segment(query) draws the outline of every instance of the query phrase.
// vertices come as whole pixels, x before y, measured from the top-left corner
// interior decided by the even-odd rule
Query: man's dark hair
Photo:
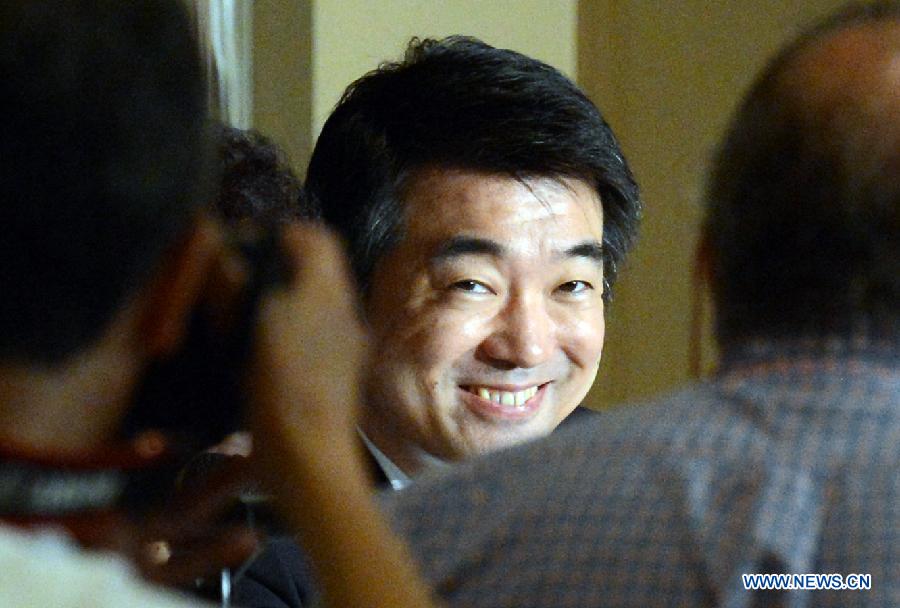
[[[854,91],[845,91],[839,103],[812,106],[786,74],[800,53],[837,31],[883,20],[900,20],[900,4],[882,2],[847,7],[805,32],[770,63],[739,108],[716,158],[707,193],[706,234],[710,245],[719,339],[724,342],[756,335],[787,336],[826,331],[846,332],[862,324],[894,324],[900,317],[900,125],[884,121],[886,111],[873,116],[866,105],[874,100]],[[887,46],[900,54],[896,41]]]
[[[309,165],[306,187],[311,199],[320,205],[322,218],[341,233],[349,244],[353,267],[364,290],[376,262],[398,241],[402,229],[404,185],[421,169],[434,166],[508,175],[519,180],[534,177],[562,177],[580,179],[596,189],[603,207],[606,299],[621,262],[635,237],[640,211],[638,189],[614,135],[594,104],[568,79],[552,67],[516,52],[495,48],[469,37],[451,37],[441,40],[412,40],[402,62],[385,64],[350,85],[322,130]]]
[[[177,0],[113,0],[3,1],[0,16],[0,223],[3,233],[0,244],[0,360],[54,365],[96,340],[125,301],[157,267],[163,255],[190,223],[196,208],[205,202],[204,177],[210,158],[207,149],[205,95],[200,60],[186,12]]]
[[[286,222],[298,218],[309,218],[310,212],[303,202],[302,185],[288,163],[285,153],[269,139],[254,130],[244,130],[219,123],[215,131],[221,184],[215,203],[216,211],[229,223],[238,223],[243,220],[260,221],[268,225]]]

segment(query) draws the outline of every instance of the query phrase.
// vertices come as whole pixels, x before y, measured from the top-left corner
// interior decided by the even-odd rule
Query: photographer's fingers
[[[205,523],[213,521],[234,506],[237,497],[249,487],[253,485],[252,471],[247,458],[239,456],[232,457],[213,454],[201,454],[197,458],[212,458],[212,464],[208,464],[206,469],[191,473],[189,467],[182,473],[183,477],[179,482],[178,490],[165,514],[165,521],[160,522],[160,526],[172,526],[171,533],[184,533]]]
[[[157,583],[174,586],[184,586],[192,584],[196,579],[215,578],[223,567],[238,567],[252,556],[259,546],[256,537],[245,528],[232,526],[208,530],[205,536],[176,544],[158,542],[146,545],[144,552],[138,562],[139,567],[145,578]]]
[[[137,554],[137,560],[144,575],[153,581],[171,584],[180,584],[217,573],[222,567],[240,564],[253,553],[259,542],[258,535],[248,527],[230,523],[231,517],[238,505],[238,497],[250,482],[249,468],[244,457],[218,457],[213,469],[183,480],[177,494],[167,508],[139,522],[141,545]]]
[[[296,475],[356,450],[355,424],[360,382],[366,347],[361,324],[357,316],[357,296],[350,277],[349,267],[339,241],[326,230],[301,224],[286,230],[283,250],[295,267],[294,280],[288,288],[274,291],[266,297],[260,313],[254,360],[248,385],[254,400],[250,415],[252,431],[256,439],[253,456],[269,489],[280,496],[284,486],[296,481]]]
[[[365,348],[364,334],[356,312],[356,293],[350,278],[348,265],[339,242],[328,231],[306,225],[296,225],[284,231],[284,251],[296,267],[294,281],[289,289],[276,291],[266,298],[260,317],[256,373],[252,381],[264,410],[285,418],[282,422],[295,422],[294,426],[313,427],[325,431],[352,424]]]
[[[393,534],[375,504],[361,456],[354,425],[366,352],[365,339],[356,310],[357,298],[341,248],[330,234],[303,226],[288,233],[284,246],[299,268],[291,289],[272,294],[261,313],[253,378],[256,402],[251,415],[256,440],[253,454],[274,495],[285,523],[297,535],[316,567],[325,606],[428,606],[429,589],[419,578],[404,546]]]

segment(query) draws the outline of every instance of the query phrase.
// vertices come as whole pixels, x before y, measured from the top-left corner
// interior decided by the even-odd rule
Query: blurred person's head
[[[220,188],[214,204],[217,211],[228,224],[239,224],[243,221],[260,222],[267,224],[275,224],[308,217],[310,212],[303,202],[301,183],[294,173],[283,150],[266,137],[255,130],[245,130],[221,124],[215,127],[216,150],[220,166]]]
[[[813,28],[780,53],[768,66],[740,106],[717,157],[708,192],[706,231],[717,311],[718,335],[724,343],[756,336],[794,336],[825,331],[843,333],[863,325],[896,325],[900,317],[900,6],[893,2],[851,6]]]
[[[211,242],[198,221],[199,209],[207,203],[208,148],[204,80],[188,17],[179,2],[158,0],[11,1],[0,7],[0,118],[3,135],[0,139],[0,220],[5,230],[0,242],[0,370],[5,375],[0,402],[4,433],[22,432],[23,440],[41,443],[52,437],[88,447],[113,431],[124,400],[145,360],[173,347],[200,280],[197,271]],[[36,417],[26,404],[42,401],[46,417]],[[71,421],[56,418],[70,408]]]
[[[614,135],[593,103],[561,72],[534,59],[469,38],[453,37],[442,40],[413,40],[402,62],[386,64],[350,85],[322,130],[308,169],[306,188],[324,220],[345,238],[364,297],[364,308],[373,339],[374,361],[367,380],[364,431],[408,472],[414,472],[427,457],[454,459],[482,453],[547,434],[582,401],[597,374],[604,334],[604,313],[618,269],[635,236],[640,210],[637,188]]]
[[[252,230],[261,226],[270,227],[300,219],[310,219],[311,213],[303,195],[302,185],[290,165],[285,152],[271,140],[257,131],[241,129],[217,122],[212,129],[218,163],[219,190],[213,202],[213,211],[229,226],[239,230],[246,226]],[[252,439],[248,432],[234,432],[208,451],[216,454],[249,456],[252,450]],[[205,466],[211,457],[200,456],[200,463]]]

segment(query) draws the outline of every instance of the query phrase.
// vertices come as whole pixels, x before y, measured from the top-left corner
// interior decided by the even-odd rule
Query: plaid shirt
[[[649,405],[624,408],[552,435],[548,439],[456,467],[449,475],[419,481],[411,488],[386,499],[398,529],[408,537],[424,572],[447,605],[464,607],[717,606],[900,606],[900,339],[874,341],[860,338],[752,343],[726,354],[721,372],[715,378]],[[871,590],[763,592],[744,591],[742,573],[812,573],[871,574]]]

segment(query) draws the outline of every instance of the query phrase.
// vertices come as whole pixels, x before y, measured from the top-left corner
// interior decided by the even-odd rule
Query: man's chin
[[[556,425],[540,424],[536,424],[520,429],[516,429],[515,433],[508,430],[502,433],[486,434],[470,442],[465,449],[460,451],[460,456],[455,460],[461,460],[485,455],[508,449],[546,437],[553,431]]]

